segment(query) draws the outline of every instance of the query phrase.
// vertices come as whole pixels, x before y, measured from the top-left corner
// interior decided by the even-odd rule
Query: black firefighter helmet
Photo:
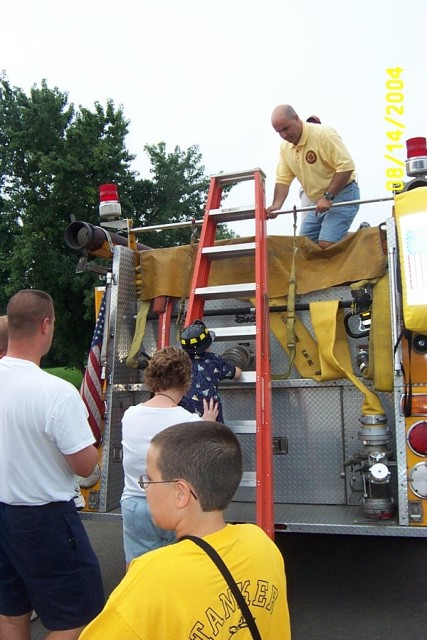
[[[180,340],[183,350],[190,354],[198,354],[204,352],[209,348],[213,341],[215,334],[209,331],[205,324],[200,320],[195,320],[192,324],[182,330]]]

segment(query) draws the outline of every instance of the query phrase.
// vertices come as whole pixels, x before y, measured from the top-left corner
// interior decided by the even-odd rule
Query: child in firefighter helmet
[[[207,350],[211,345],[215,337],[214,332],[210,332],[204,323],[199,320],[195,320],[192,324],[184,329],[181,334],[181,342],[182,348],[190,354],[202,353],[202,352]]]
[[[218,405],[218,414],[217,421],[224,422],[221,401],[218,391],[218,385],[221,380],[226,379],[234,380],[240,377],[242,372],[241,368],[227,361],[221,356],[209,350],[216,335],[200,320],[195,320],[192,324],[184,328],[180,338],[181,346],[190,356],[192,363],[192,382],[191,387],[185,396],[181,399],[180,405],[192,413],[203,415],[203,400],[214,400]]]

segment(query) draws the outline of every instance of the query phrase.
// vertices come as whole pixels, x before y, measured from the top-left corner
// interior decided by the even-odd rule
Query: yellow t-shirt
[[[80,640],[230,640],[251,640],[251,634],[222,574],[207,554],[189,539],[148,553],[133,561],[126,576],[111,595],[103,611],[81,634]],[[205,537],[221,556],[240,588],[251,610],[263,640],[290,640],[290,626],[286,592],[285,570],[282,555],[272,540],[255,524],[228,525],[220,531]]]
[[[316,202],[328,188],[333,176],[337,172],[353,171],[352,175],[349,179],[349,183],[356,178],[355,165],[340,137],[334,129],[323,125],[304,123],[300,140],[296,146],[286,141],[281,144],[279,161],[276,173],[276,183],[290,185],[296,176],[309,200]]]

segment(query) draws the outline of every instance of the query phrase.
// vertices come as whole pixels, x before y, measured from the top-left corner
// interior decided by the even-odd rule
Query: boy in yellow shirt
[[[242,454],[238,440],[229,428],[219,423],[201,421],[174,425],[155,435],[148,450],[146,475],[141,476],[140,484],[145,490],[153,519],[159,527],[176,530],[178,542],[145,554],[131,563],[128,573],[110,597],[103,611],[82,633],[81,639],[172,640],[230,640],[249,640],[256,636],[266,640],[291,640],[284,562],[280,552],[274,543],[258,526],[251,524],[232,525],[225,523],[223,512],[232,499],[242,477]],[[245,617],[221,572],[204,550],[186,536],[201,538],[215,549],[225,563],[243,595],[260,635],[252,635]]]

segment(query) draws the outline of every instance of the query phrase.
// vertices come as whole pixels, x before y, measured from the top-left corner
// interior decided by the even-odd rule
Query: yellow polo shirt
[[[276,173],[276,183],[290,185],[295,177],[299,180],[305,193],[311,201],[316,202],[328,188],[335,173],[349,171],[353,172],[348,182],[355,180],[356,175],[354,162],[340,137],[334,129],[322,125],[303,122],[302,136],[296,146],[284,140],[280,148],[280,157]]]

